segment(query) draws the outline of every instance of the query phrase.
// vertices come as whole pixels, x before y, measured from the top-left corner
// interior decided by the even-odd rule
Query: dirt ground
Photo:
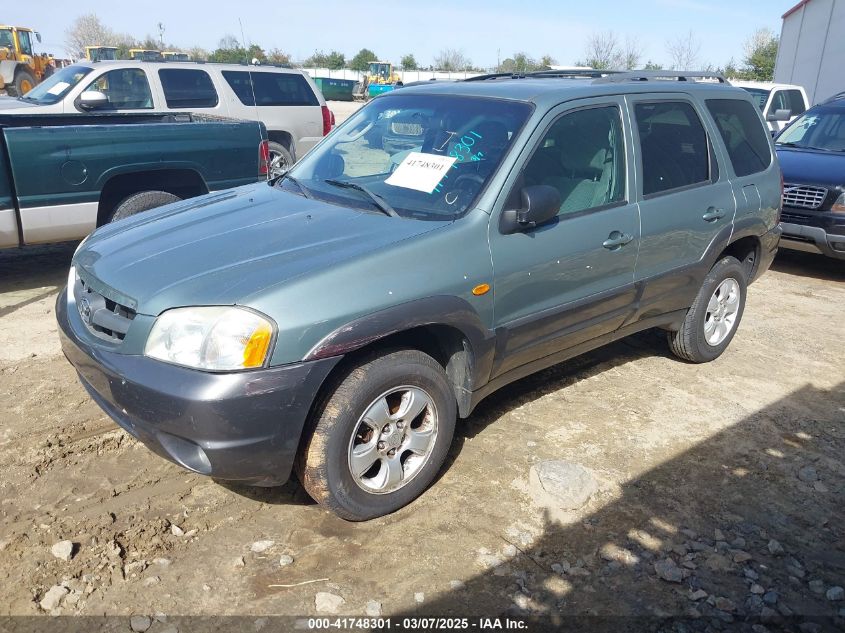
[[[133,615],[248,614],[315,614],[317,592],[331,593],[337,613],[359,615],[380,610],[382,614],[501,614],[682,616],[715,628],[761,616],[770,623],[784,615],[817,630],[842,626],[845,608],[834,587],[845,584],[845,362],[842,351],[845,266],[813,256],[782,252],[771,271],[751,288],[743,322],[728,352],[716,362],[698,367],[672,359],[661,336],[650,331],[522,380],[489,397],[459,428],[447,468],[429,491],[409,507],[386,518],[360,524],[343,522],[314,505],[295,482],[274,490],[231,487],[187,472],[157,457],[117,427],[92,403],[59,350],[52,308],[75,245],[0,251],[0,615],[44,613],[39,603],[54,588],[51,613]],[[599,481],[599,494],[567,525],[552,521],[529,499],[527,479],[532,462],[564,458],[592,469]],[[52,555],[51,546],[64,539],[75,543],[71,561]]]

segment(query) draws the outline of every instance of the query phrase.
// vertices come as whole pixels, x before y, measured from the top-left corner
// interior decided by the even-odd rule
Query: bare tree
[[[585,48],[585,59],[576,64],[601,70],[612,69],[632,69],[639,65],[639,61],[642,56],[642,48],[635,37],[627,36],[623,44],[615,33],[611,31],[600,33],[594,33],[588,38]]]
[[[67,51],[72,57],[81,58],[85,57],[85,46],[105,46],[118,45],[117,38],[114,32],[102,23],[95,13],[90,13],[78,17],[65,32],[66,39],[65,43]]]
[[[620,56],[620,50],[618,38],[611,30],[603,33],[593,33],[588,39],[585,48],[585,58],[583,62],[579,62],[578,65],[582,65],[601,70],[609,69],[613,68]]]
[[[682,35],[672,40],[667,41],[666,46],[666,50],[671,60],[671,69],[676,70],[691,70],[697,65],[701,44],[699,40],[695,37],[691,30],[686,35]]]
[[[619,67],[624,69],[631,70],[639,67],[641,58],[643,54],[643,50],[637,38],[632,36],[627,36],[626,38],[624,47],[622,51]]]
[[[454,71],[471,69],[472,63],[470,59],[464,54],[462,50],[454,49],[442,49],[434,59],[434,64],[437,69],[447,71]]]
[[[218,49],[230,50],[235,49],[241,48],[242,44],[237,37],[231,34],[226,34],[219,40],[218,45]]]

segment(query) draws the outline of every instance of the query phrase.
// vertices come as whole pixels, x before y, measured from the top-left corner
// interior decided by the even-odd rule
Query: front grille
[[[796,184],[784,184],[783,205],[786,206],[811,209],[818,209],[823,202],[827,194],[827,188]]]
[[[413,123],[391,122],[391,129],[394,134],[409,136],[419,136],[423,134],[423,126],[417,123]]]
[[[131,323],[136,315],[135,311],[110,299],[95,291],[77,274],[73,290],[76,307],[85,326],[93,334],[99,338],[115,343],[123,341]]]

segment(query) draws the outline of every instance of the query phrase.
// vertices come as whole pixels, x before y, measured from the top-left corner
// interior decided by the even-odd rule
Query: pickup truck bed
[[[138,193],[149,191],[165,192],[182,199],[266,179],[266,130],[260,122],[240,121],[205,115],[146,113],[142,114],[18,115],[0,115],[0,248],[14,246],[80,239],[98,226],[108,222],[122,201]]]

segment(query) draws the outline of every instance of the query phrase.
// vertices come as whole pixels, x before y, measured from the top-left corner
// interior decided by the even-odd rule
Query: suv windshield
[[[377,98],[357,112],[290,171],[294,181],[282,179],[279,185],[292,192],[309,195],[327,202],[377,211],[385,205],[401,216],[425,219],[452,219],[465,213],[492,176],[533,108],[528,103],[452,95],[397,94]]]
[[[21,97],[23,101],[45,105],[56,103],[62,99],[65,95],[87,75],[92,71],[91,67],[79,65],[71,65],[54,72],[51,76]]]
[[[845,108],[839,107],[816,107],[808,111],[782,132],[776,139],[776,145],[841,152],[845,152]]]

